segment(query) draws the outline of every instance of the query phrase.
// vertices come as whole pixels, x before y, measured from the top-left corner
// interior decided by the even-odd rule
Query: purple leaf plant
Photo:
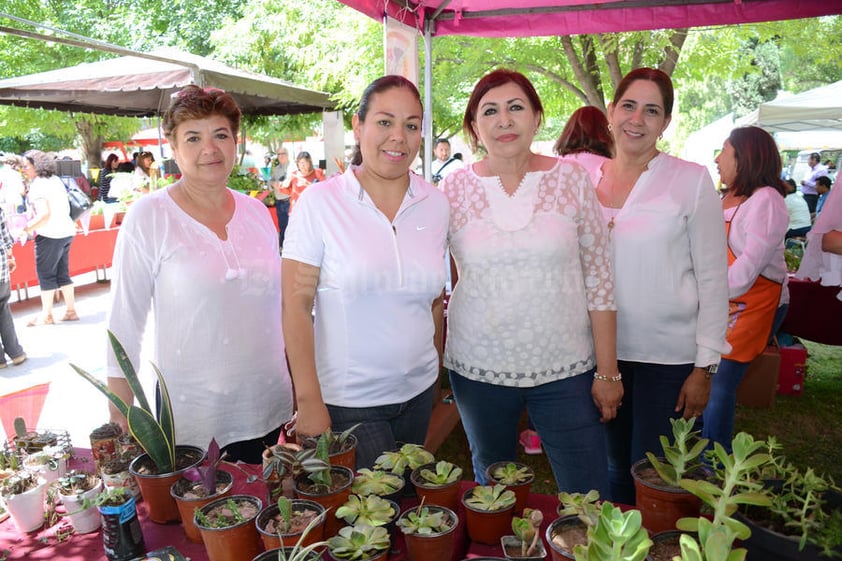
[[[216,493],[216,474],[218,465],[222,462],[227,455],[227,452],[220,454],[220,448],[214,437],[208,446],[207,455],[207,460],[204,465],[191,468],[184,472],[184,477],[191,481],[197,482],[201,481],[207,493],[210,495]]]

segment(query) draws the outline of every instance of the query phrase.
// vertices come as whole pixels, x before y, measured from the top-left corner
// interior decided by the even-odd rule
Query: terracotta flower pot
[[[265,551],[252,559],[252,561],[277,561],[279,557],[280,548],[277,548]],[[316,550],[307,555],[305,561],[321,561],[322,557],[320,550]],[[284,547],[285,558],[289,558],[292,553],[293,547]]]
[[[535,478],[534,470],[529,466],[520,462],[504,461],[493,463],[486,468],[486,476],[490,484],[495,483],[500,483],[505,484],[507,488],[515,493],[516,500],[514,509],[514,513],[520,515],[527,506],[528,497],[530,492],[531,486]],[[525,467],[529,469],[530,475],[526,480],[514,483],[499,481],[493,476],[494,470],[509,463],[513,463],[519,468]]]
[[[701,508],[701,500],[686,490],[667,485],[659,479],[653,480],[652,472],[657,474],[648,459],[642,459],[634,464],[631,470],[634,481],[636,496],[636,508],[641,511],[643,526],[653,533],[657,533],[676,529],[676,521],[681,518],[688,517],[695,518],[699,516]]]
[[[196,543],[202,543],[201,535],[193,520],[194,511],[219,498],[230,495],[233,487],[233,476],[225,471],[217,470],[216,475],[217,490],[214,494],[203,497],[184,497],[185,493],[195,482],[182,478],[173,483],[170,489],[170,494],[176,503],[185,533],[189,541]]]
[[[473,492],[473,488],[467,490],[463,493],[461,501],[464,508],[468,536],[471,541],[484,544],[495,545],[499,543],[501,537],[511,532],[511,526],[515,505],[513,504],[507,508],[493,511],[480,510],[470,505],[466,501]]]
[[[336,509],[347,501],[350,494],[354,476],[352,469],[342,466],[331,466],[331,473],[335,484],[328,492],[311,484],[310,480],[303,474],[297,477],[294,483],[296,497],[311,500],[318,503],[334,514]],[[325,539],[337,534],[339,529],[344,526],[344,521],[328,514],[325,521],[324,531]]]
[[[587,544],[587,526],[575,515],[569,515],[558,518],[549,524],[545,533],[546,543],[549,545],[552,561],[566,561],[575,559],[573,551],[576,544]]]
[[[430,534],[403,534],[410,561],[447,561],[452,558],[456,531],[459,521],[458,517],[454,511],[445,507],[434,505],[429,505],[430,511],[440,510],[445,512],[452,522],[448,530],[440,533]],[[405,517],[409,512],[414,511],[416,507],[411,507],[402,513],[399,519]]]
[[[267,525],[273,518],[279,514],[278,504],[273,504],[264,508],[255,520],[255,524],[266,549],[278,548],[282,546],[287,547],[292,547],[296,545],[301,537],[303,528],[295,528],[293,532],[279,534],[268,530]],[[293,514],[307,510],[316,512],[317,516],[325,512],[325,508],[317,502],[305,499],[293,499],[292,504],[292,510]],[[303,547],[324,539],[325,528],[324,520],[312,528],[302,542]]]
[[[430,463],[418,467],[411,472],[410,479],[415,488],[419,501],[423,498],[425,505],[437,505],[446,507],[456,512],[459,504],[460,479],[444,485],[435,485],[425,480],[421,475],[421,471],[425,469],[435,471],[435,463]]]
[[[194,446],[176,446],[177,465],[182,467],[171,473],[159,474],[155,473],[155,466],[148,454],[143,453],[130,463],[129,470],[137,482],[144,500],[147,504],[149,518],[154,522],[163,524],[171,522],[177,522],[181,520],[178,508],[175,501],[170,494],[170,487],[179,479],[186,470],[199,464],[203,461],[205,453],[202,449]]]
[[[229,500],[248,503],[253,514],[246,515],[243,521],[227,527],[219,528],[204,526],[194,514],[194,523],[201,533],[209,561],[240,561],[253,558],[259,554],[263,548],[255,526],[254,521],[262,507],[262,502],[259,498],[247,495],[233,495],[226,497],[218,498],[198,510],[205,515],[209,515],[213,509],[226,505]]]

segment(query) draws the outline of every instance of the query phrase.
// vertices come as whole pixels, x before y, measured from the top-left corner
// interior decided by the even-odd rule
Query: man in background
[[[270,182],[275,199],[275,209],[278,223],[279,233],[279,245],[282,249],[285,232],[289,220],[290,198],[289,183],[287,180],[287,172],[289,165],[289,155],[288,150],[282,146],[276,150],[277,160],[271,171]]]
[[[817,153],[812,153],[809,157],[808,162],[811,171],[809,175],[801,181],[801,190],[810,210],[811,214],[815,215],[819,195],[816,189],[816,181],[818,177],[827,176],[827,168],[820,163],[820,155]]]
[[[438,138],[434,146],[434,154],[436,158],[433,162],[431,167],[432,177],[432,182],[437,185],[442,179],[454,171],[464,166],[463,162],[455,156],[451,157],[451,147],[449,141],[443,138]]]

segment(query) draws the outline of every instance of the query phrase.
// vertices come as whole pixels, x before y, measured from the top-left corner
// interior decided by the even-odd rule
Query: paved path
[[[40,310],[40,297],[37,288],[29,291],[29,300],[11,303],[17,334],[29,359],[17,367],[8,362],[8,367],[0,370],[0,396],[49,382],[49,391],[37,424],[38,428],[61,429],[69,431],[73,445],[89,446],[88,435],[92,429],[107,421],[107,400],[73,371],[69,364],[73,363],[104,380],[104,366],[107,337],[105,323],[109,300],[110,283],[96,283],[94,273],[75,278],[77,306],[80,321],[62,322],[47,326],[27,327],[26,322]],[[54,310],[54,317],[59,318],[64,315],[64,304],[60,301]],[[0,402],[1,408],[16,406]],[[6,433],[0,425],[0,436]]]

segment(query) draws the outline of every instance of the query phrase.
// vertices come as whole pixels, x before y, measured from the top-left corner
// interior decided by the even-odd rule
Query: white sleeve
[[[782,196],[771,188],[760,188],[749,199],[750,204],[743,203],[736,213],[731,227],[738,226],[739,230],[731,235],[740,235],[744,243],[742,250],[728,269],[729,298],[735,298],[744,294],[753,286],[757,278],[766,269],[782,242],[788,228],[789,216]],[[751,200],[757,196],[759,200]]]
[[[111,303],[107,329],[113,332],[125,349],[129,359],[136,370],[140,369],[139,361],[141,345],[154,291],[155,276],[158,266],[155,262],[149,235],[152,229],[144,218],[155,208],[151,205],[141,205],[139,200],[127,212],[118,233],[112,265],[113,277],[111,289]],[[109,342],[107,348],[107,377],[124,377]]]
[[[322,197],[328,195],[327,191],[322,195],[323,186],[328,184],[324,183],[318,189],[314,185],[303,192],[290,215],[290,220],[285,235],[283,254],[283,259],[290,259],[321,268],[324,256],[324,244],[319,217],[319,208]],[[330,185],[330,189],[341,189],[338,185]]]
[[[709,174],[703,168],[699,173],[700,177],[696,189],[695,212],[689,217],[688,228],[690,251],[698,289],[699,308],[696,332],[697,351],[695,366],[703,366],[718,363],[721,355],[730,351],[730,347],[725,339],[728,317],[728,301],[727,256],[724,220],[721,205]]]

